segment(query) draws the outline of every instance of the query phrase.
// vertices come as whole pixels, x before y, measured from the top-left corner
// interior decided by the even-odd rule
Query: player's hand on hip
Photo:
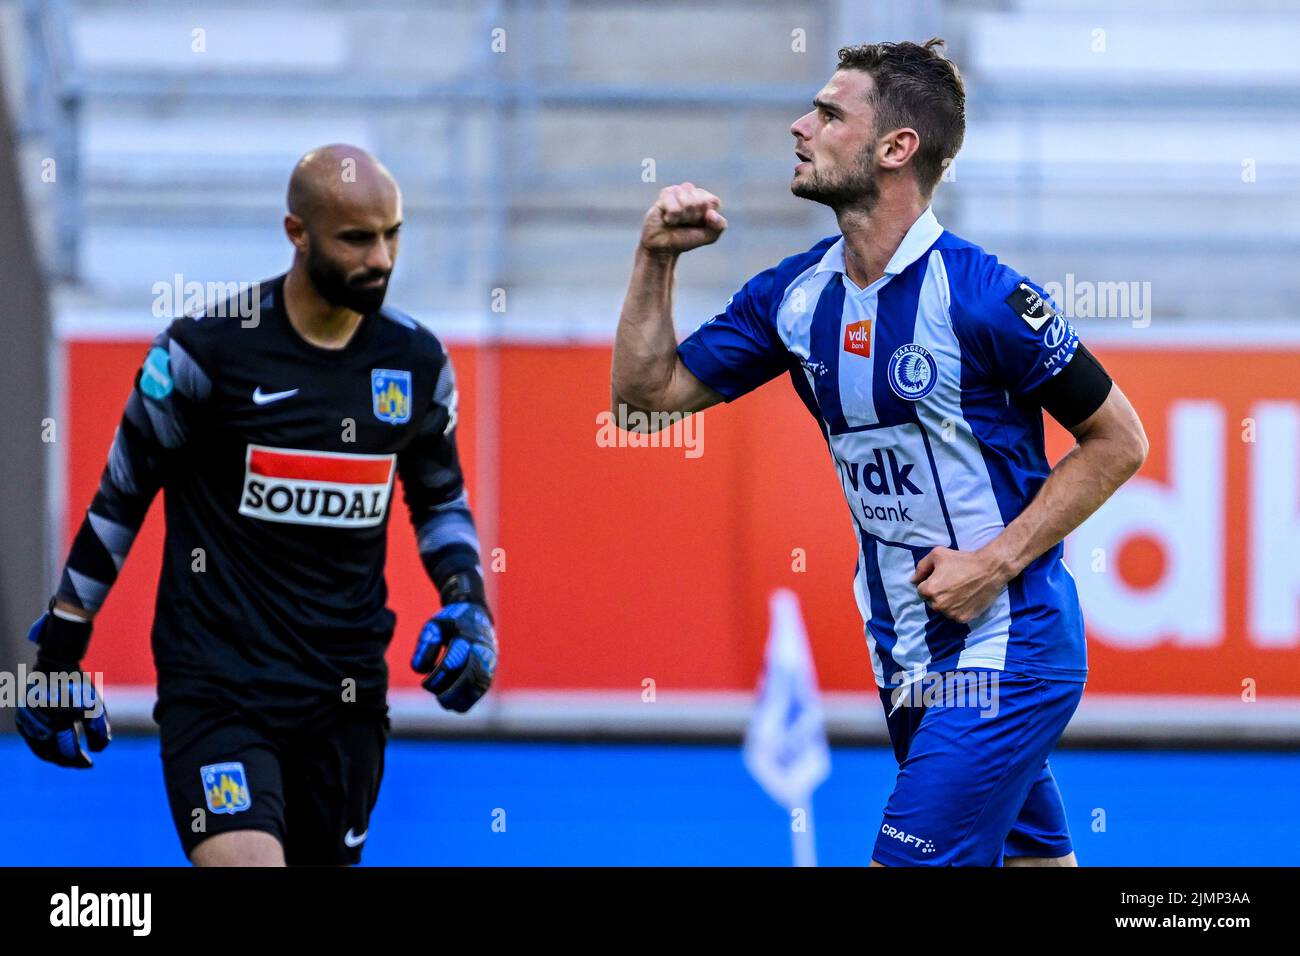
[[[61,766],[83,769],[93,766],[89,753],[104,751],[111,739],[111,730],[103,700],[88,674],[81,672],[80,661],[88,644],[91,625],[89,621],[70,621],[47,612],[32,625],[27,637],[39,646],[37,661],[28,680],[25,697],[15,716],[17,730],[37,757]]]
[[[471,708],[488,690],[494,677],[497,660],[497,647],[492,620],[484,606],[469,602],[456,602],[448,605],[426,623],[419,636],[411,664],[415,672],[428,675],[421,685],[434,695],[445,709],[463,713]]]
[[[911,579],[921,597],[932,610],[960,623],[969,623],[985,611],[1005,588],[1011,576],[1003,566],[985,551],[959,551],[944,547],[936,547],[920,560]]]
[[[665,187],[645,215],[641,238],[641,249],[651,253],[661,255],[673,255],[716,242],[727,226],[727,220],[720,214],[721,200],[708,191],[687,182],[682,184]]]

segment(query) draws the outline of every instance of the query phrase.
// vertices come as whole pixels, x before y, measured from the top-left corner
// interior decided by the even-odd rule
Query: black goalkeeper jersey
[[[399,481],[426,566],[436,582],[478,564],[478,545],[455,445],[456,389],[451,362],[437,338],[410,318],[387,307],[363,318],[345,349],[325,349],[308,343],[294,330],[283,307],[283,276],[259,286],[251,316],[228,304],[201,317],[177,319],[151,343],[114,441],[98,492],[74,544],[58,596],[92,610],[103,601],[158,488],[165,494],[166,539],[152,637],[161,704],[176,697],[217,695],[271,724],[297,723],[342,705],[385,711],[387,674],[384,656],[396,619],[386,605],[386,527]]]

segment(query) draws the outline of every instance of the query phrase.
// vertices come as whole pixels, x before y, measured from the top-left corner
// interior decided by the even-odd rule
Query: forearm
[[[104,496],[101,490],[86,515],[69,551],[56,591],[54,607],[68,616],[88,620],[93,619],[113,586],[139,529],[139,523],[119,523],[105,516]]]
[[[455,503],[434,513],[417,527],[417,543],[422,563],[429,578],[445,603],[449,603],[449,592],[461,592],[468,586],[481,601],[485,602],[481,568],[480,545],[472,518],[463,495]]]
[[[677,363],[677,343],[672,314],[672,295],[676,255],[654,254],[639,248],[615,337],[612,366],[612,405],[627,404],[641,410],[655,410],[669,389]]]
[[[131,419],[132,413],[141,414],[140,409],[130,407],[120,424],[98,490],[85,515],[71,546],[56,592],[56,607],[71,615],[89,619],[98,611],[117,578],[162,481],[160,450],[152,436],[144,434]],[[139,402],[138,396],[132,395],[131,403]]]
[[[441,426],[450,419],[450,408],[431,417],[425,434],[399,458],[399,470],[422,564],[445,605],[468,599],[485,605],[486,599],[482,578],[480,542],[464,484],[453,431]]]
[[[1003,570],[1006,580],[1011,580],[1035,559],[1062,540],[1100,507],[1141,465],[1122,439],[1098,436],[1081,441],[1054,467],[1041,488],[1023,512],[984,548]]]

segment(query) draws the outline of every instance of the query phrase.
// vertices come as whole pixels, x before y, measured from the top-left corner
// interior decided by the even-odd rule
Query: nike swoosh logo
[[[256,405],[265,405],[294,395],[299,392],[299,388],[271,393],[263,393],[259,385],[255,390],[252,397],[253,401]]]
[[[354,834],[353,830],[350,827],[344,838],[345,845],[351,848],[355,848],[365,841],[368,834],[368,829],[358,836]]]

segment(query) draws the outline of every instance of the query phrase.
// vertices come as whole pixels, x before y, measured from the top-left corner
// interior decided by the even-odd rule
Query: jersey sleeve
[[[421,561],[439,591],[451,576],[464,571],[480,571],[480,545],[469,504],[456,444],[456,429],[458,398],[454,369],[449,355],[444,351],[431,400],[414,439],[398,454],[398,469],[405,499],[416,534]]]
[[[684,365],[702,382],[719,393],[729,402],[759,387],[788,369],[788,354],[775,329],[776,296],[775,269],[769,269],[751,279],[729,299],[723,311],[704,322],[679,344],[677,352]]]
[[[1032,399],[1048,381],[1060,374],[1073,359],[1081,343],[1077,332],[1040,286],[991,258],[966,270],[961,262],[950,268],[951,313],[959,342],[975,368],[1019,399]]]
[[[134,380],[134,385],[116,431],[97,491],[75,538],[56,593],[57,598],[89,611],[98,611],[112,587],[158,490],[162,487],[169,467],[190,439],[203,406],[212,391],[211,379],[180,340],[181,325],[191,319],[179,319],[155,337]]]

